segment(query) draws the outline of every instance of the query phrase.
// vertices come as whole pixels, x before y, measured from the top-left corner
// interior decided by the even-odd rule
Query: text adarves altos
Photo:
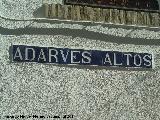
[[[12,58],[13,62],[29,62],[46,63],[65,64],[83,65],[102,66],[106,66],[120,67],[147,68],[152,68],[152,54],[146,53],[123,52],[113,51],[106,51],[92,50],[74,49],[64,48],[44,47],[33,46],[19,45],[12,45]]]

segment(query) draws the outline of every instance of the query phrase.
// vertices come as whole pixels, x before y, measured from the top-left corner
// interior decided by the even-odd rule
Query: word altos
[[[17,45],[13,45],[12,48],[12,58],[14,62],[28,62],[47,63],[66,64],[72,64],[85,65],[104,66],[108,66],[127,67],[146,68],[152,68],[152,54],[145,53],[141,53],[125,52],[124,53],[115,51],[105,51],[91,50],[73,49],[63,48],[43,47],[31,46]]]

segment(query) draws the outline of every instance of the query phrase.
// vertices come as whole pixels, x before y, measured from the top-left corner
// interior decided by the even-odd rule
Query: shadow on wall
[[[33,14],[34,17],[37,18],[44,18],[45,16],[45,12],[44,14],[45,9],[43,4],[42,6],[35,10]]]
[[[4,28],[0,27],[1,31],[0,30],[0,34],[5,35],[17,35],[15,36],[24,35],[56,35],[62,35],[75,37],[80,37],[89,39],[105,41],[106,42],[110,42],[120,44],[127,44],[144,45],[155,45],[159,46],[160,44],[160,40],[158,39],[148,39],[136,38],[124,37],[120,37],[109,35],[105,35],[101,33],[97,33],[89,31],[83,30],[77,30],[61,28],[56,29],[54,28],[26,28],[12,29]]]
[[[2,34],[9,33],[12,35],[22,35],[24,34],[35,35],[33,34],[38,35],[63,35],[77,37],[81,37],[91,39],[95,39],[104,41],[108,42],[112,42],[120,44],[127,44],[144,45],[160,45],[160,40],[158,39],[151,39],[153,40],[147,39],[136,38],[124,37],[119,37],[111,35],[107,35],[99,33],[92,32],[84,30],[78,30],[64,29],[58,28],[60,29],[48,28],[21,28],[12,30],[10,29],[2,28],[2,29],[0,32]],[[36,18],[44,18],[45,16],[45,8],[43,4],[41,7],[34,11],[33,15]],[[48,23],[52,24],[57,23],[62,23],[61,21],[49,20],[41,20],[35,22],[42,23]],[[99,25],[99,24],[91,22],[84,23],[86,22],[82,22],[84,21],[80,22],[76,21],[74,22],[85,26],[95,25]],[[101,25],[103,26],[107,26],[109,28],[122,28],[122,26],[118,25],[106,25],[102,23]],[[66,21],[62,22],[68,24],[73,24],[73,22]],[[123,26],[123,28],[127,29],[131,29],[131,27],[127,26]],[[148,30],[147,29],[151,30],[153,29],[147,28],[144,29]],[[152,31],[159,31],[159,29],[155,30],[155,29]],[[137,28],[139,27],[134,27],[134,29]],[[158,1],[159,3],[160,1],[160,0]]]

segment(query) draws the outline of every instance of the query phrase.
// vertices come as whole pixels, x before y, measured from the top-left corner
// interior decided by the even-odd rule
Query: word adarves
[[[43,47],[31,46],[17,45],[13,45],[12,48],[12,57],[13,61],[18,62],[28,62],[47,63],[66,64],[71,64],[88,65],[107,66],[129,67],[148,68],[152,68],[152,54],[144,53],[135,53],[131,52],[125,53],[114,51],[107,51],[89,50],[75,49],[63,48]]]

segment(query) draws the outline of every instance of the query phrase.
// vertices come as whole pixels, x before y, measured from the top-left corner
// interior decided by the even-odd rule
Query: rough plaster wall
[[[0,6],[1,10],[0,11],[0,15],[10,18],[19,19],[17,18],[24,19],[34,17],[33,14],[34,11],[36,10],[40,7],[41,7],[42,4],[47,2],[48,3],[57,3],[61,4],[63,3],[62,0],[0,0]]]
[[[35,115],[33,114],[42,115],[56,115],[73,114],[74,116],[73,120],[160,120],[160,65],[160,41],[159,43],[160,36],[159,29],[138,28],[130,27],[124,28],[106,25],[106,26],[112,30],[99,33],[100,27],[95,28],[91,28],[89,32],[86,31],[92,26],[84,25],[83,30],[76,31],[77,27],[72,25],[65,25],[67,24],[58,25],[55,23],[39,23],[31,21],[13,21],[1,19],[0,40],[0,109],[0,115],[2,120],[5,120],[4,115]],[[12,44],[18,44],[40,46],[59,47],[102,50],[109,50],[125,52],[148,52],[154,55],[155,68],[151,70],[135,69],[127,69],[98,67],[74,66],[46,64],[24,63],[12,63],[10,59],[9,49]],[[25,15],[25,5],[23,5],[24,9],[18,8],[22,10],[19,14],[15,9],[14,13],[20,18],[25,17],[27,18],[33,16],[28,13],[33,13],[32,9]],[[30,1],[26,4],[34,8],[38,8],[39,4],[38,0],[33,6]],[[124,29],[125,33],[121,33],[122,29]],[[67,26],[71,26],[66,29],[64,28]],[[125,35],[127,31],[129,34]],[[19,0],[17,3],[21,3]]]
[[[1,81],[0,85],[1,99],[0,113],[2,116],[7,114],[12,115],[22,114],[26,115],[30,114],[45,115],[54,115],[73,114],[75,120],[89,120],[87,119],[96,120],[158,120],[160,117],[160,83],[159,79],[160,70],[158,64],[160,60],[156,60],[156,67],[152,70],[142,70],[114,69],[95,67],[53,65],[29,63],[10,63],[9,56],[9,47],[13,44],[35,45],[40,46],[46,46],[89,49],[110,50],[144,52],[147,48],[155,54],[160,50],[159,46],[151,46],[119,44],[106,42],[99,40],[94,40],[82,38],[74,38],[70,36],[57,35],[53,36],[45,35],[47,36],[35,35],[31,36],[27,35],[22,35],[20,36],[1,36],[0,43],[3,43],[0,48],[1,56],[0,64],[1,74]]]

